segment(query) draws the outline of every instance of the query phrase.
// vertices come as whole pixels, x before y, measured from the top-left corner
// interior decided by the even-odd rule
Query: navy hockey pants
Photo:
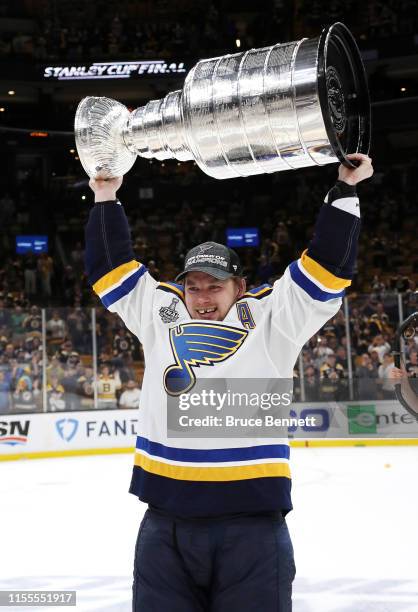
[[[285,520],[280,516],[259,515],[209,519],[181,519],[164,515],[156,511],[148,509],[141,524],[136,545],[133,590],[133,612],[290,612],[292,608],[291,597],[295,569],[292,544]]]

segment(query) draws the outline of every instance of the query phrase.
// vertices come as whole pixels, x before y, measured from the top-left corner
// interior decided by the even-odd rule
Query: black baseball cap
[[[234,276],[242,276],[242,267],[237,253],[224,245],[214,242],[205,242],[189,250],[185,257],[184,270],[176,277],[176,281],[183,279],[187,273],[194,271],[198,271],[206,273],[220,280],[224,280]]]

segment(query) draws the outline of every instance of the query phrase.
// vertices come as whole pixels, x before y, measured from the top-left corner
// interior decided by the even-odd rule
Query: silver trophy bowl
[[[75,119],[75,136],[78,153],[85,171],[91,178],[110,178],[123,175],[132,167],[137,156],[162,160],[173,158],[181,161],[194,160],[205,173],[217,179],[240,177],[337,162],[352,166],[346,155],[355,152],[368,153],[370,145],[370,103],[366,77],[359,50],[351,33],[341,22],[324,29],[318,38],[296,41],[200,61],[188,73],[182,90],[171,92],[163,99],[153,100],[129,113],[128,109],[117,101],[102,97],[86,97],[79,103]]]

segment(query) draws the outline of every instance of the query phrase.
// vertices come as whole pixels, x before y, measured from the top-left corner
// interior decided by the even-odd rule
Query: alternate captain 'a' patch
[[[247,337],[249,331],[229,326],[207,323],[187,322],[169,330],[170,342],[175,362],[164,371],[164,388],[169,395],[176,396],[189,391],[194,386],[196,379],[193,368],[202,366],[211,366],[227,359],[237,352]]]

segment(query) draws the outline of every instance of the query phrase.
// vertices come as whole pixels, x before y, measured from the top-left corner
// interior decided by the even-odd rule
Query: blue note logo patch
[[[193,368],[203,366],[212,366],[216,363],[224,361],[236,353],[247,337],[249,331],[231,326],[189,322],[170,329],[170,342],[175,362],[164,371],[164,388],[169,395],[176,396],[189,391],[194,386],[196,379]]]

